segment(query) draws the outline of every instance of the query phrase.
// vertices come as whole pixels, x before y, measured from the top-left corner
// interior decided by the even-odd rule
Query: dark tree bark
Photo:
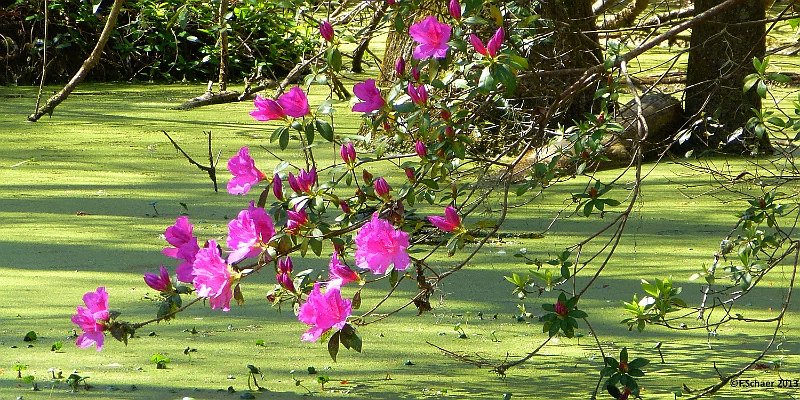
[[[603,58],[597,34],[592,32],[597,30],[591,0],[549,0],[541,2],[541,18],[552,30],[552,40],[533,47],[530,53],[526,54],[532,71],[557,72],[531,76],[528,80],[521,82],[518,96],[523,102],[523,107],[531,110],[544,109],[551,105],[556,97],[581,78],[583,71],[601,64]],[[594,88],[588,87],[575,95],[565,104],[552,122],[571,124],[573,120],[581,119],[584,113],[591,111],[593,103]]]
[[[686,109],[687,115],[696,120],[708,115],[724,126],[720,132],[712,132],[710,136],[696,135],[694,147],[706,146],[711,149],[717,149],[727,141],[729,134],[744,126],[753,113],[751,109],[761,109],[761,100],[754,89],[745,93],[742,89],[744,77],[749,74],[755,72],[752,63],[754,57],[763,59],[765,52],[765,23],[747,23],[765,19],[765,4],[763,0],[746,0],[716,15],[709,20],[693,27],[691,37],[691,49],[689,55],[687,72]],[[767,136],[758,141],[751,132],[744,132],[742,141],[726,145],[723,150],[729,152],[739,152],[746,151],[749,145],[757,144],[762,151],[771,149]],[[696,13],[700,13],[716,5],[718,0],[695,0],[694,7]]]

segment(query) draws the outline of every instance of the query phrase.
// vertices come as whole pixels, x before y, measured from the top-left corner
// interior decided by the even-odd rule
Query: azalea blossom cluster
[[[342,336],[342,344],[354,331],[351,325],[354,301],[343,296],[349,285],[366,285],[368,273],[380,278],[389,274],[403,273],[418,261],[409,256],[413,233],[419,228],[405,222],[404,202],[412,203],[417,198],[428,198],[432,205],[438,180],[443,179],[447,159],[456,158],[463,152],[465,136],[460,125],[465,121],[455,105],[437,100],[435,87],[424,74],[427,64],[451,56],[454,27],[440,21],[434,16],[428,16],[409,26],[408,33],[417,44],[413,50],[413,60],[396,59],[395,67],[400,95],[388,97],[371,78],[355,84],[352,91],[358,99],[352,106],[352,112],[362,113],[368,121],[380,121],[387,131],[395,124],[405,124],[403,131],[410,136],[416,158],[399,166],[407,179],[398,190],[393,189],[386,176],[375,176],[364,168],[359,175],[356,170],[371,161],[369,157],[359,158],[358,141],[334,136],[328,123],[312,111],[307,94],[299,85],[274,98],[256,96],[250,116],[260,122],[274,121],[282,124],[273,135],[285,149],[290,139],[288,129],[297,129],[304,151],[310,152],[315,132],[336,144],[344,167],[342,174],[321,182],[321,174],[313,160],[304,168],[289,170],[284,165],[268,175],[259,168],[248,147],[242,147],[226,164],[231,177],[226,186],[229,194],[243,197],[260,189],[258,201],[253,200],[228,223],[226,238],[199,239],[188,216],[180,216],[163,232],[167,245],[161,253],[175,261],[174,271],[162,264],[156,272],[146,272],[143,278],[146,285],[159,293],[169,307],[157,319],[168,319],[182,309],[180,295],[193,295],[214,309],[229,311],[232,300],[241,301],[239,285],[254,274],[267,268],[273,269],[275,289],[266,295],[274,303],[289,301],[297,305],[297,319],[309,328],[300,336],[303,341],[317,341],[321,338]],[[108,309],[108,295],[103,287],[84,295],[84,302],[72,319],[83,331],[76,342],[80,347],[103,346],[103,335],[118,323]],[[418,219],[443,232],[451,252],[470,238],[454,199],[440,214]],[[319,256],[325,243],[332,248],[328,264],[327,279],[310,277],[308,272],[296,273],[297,251],[303,256],[309,248]],[[486,45],[473,33],[468,36],[474,50],[467,56],[486,60],[488,69],[499,62],[505,33],[501,26]],[[326,46],[337,46],[336,27],[326,20],[319,24],[319,33]],[[461,24],[463,10],[457,0],[451,0],[448,8],[455,24]],[[415,131],[413,126],[423,120],[434,121],[433,129]],[[351,195],[342,194],[341,185],[349,186],[355,181],[356,189]],[[342,210],[334,221],[330,221],[330,209]],[[268,205],[269,193],[274,200]]]

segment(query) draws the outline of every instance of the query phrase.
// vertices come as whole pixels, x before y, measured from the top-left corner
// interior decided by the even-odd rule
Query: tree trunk
[[[592,32],[596,30],[595,18],[592,9],[592,2],[588,0],[549,0],[540,2],[542,19],[552,30],[552,40],[533,47],[529,54],[524,54],[528,59],[530,71],[554,72],[539,75],[535,74],[525,81],[521,82],[518,91],[518,96],[522,101],[524,108],[532,110],[543,110],[553,104],[557,96],[577,81],[586,69],[602,64],[603,57],[597,34]],[[583,119],[583,114],[591,111],[594,100],[595,87],[589,87],[573,96],[559,112],[551,123],[571,124],[573,120]]]
[[[219,38],[220,54],[218,83],[220,92],[224,92],[227,91],[228,76],[228,61],[229,57],[228,52],[228,36],[227,21],[225,17],[228,12],[228,0],[220,0],[219,15],[218,21],[220,29]]]
[[[28,121],[35,122],[45,114],[52,115],[53,109],[66,99],[69,95],[86,77],[89,73],[99,62],[106,44],[112,33],[122,6],[125,0],[114,0],[111,11],[108,16],[104,28],[98,41],[95,47],[78,71],[69,82],[65,85],[63,89],[50,98],[43,107],[39,108],[32,114],[28,116]]]
[[[697,148],[704,147],[739,153],[747,151],[750,146],[757,145],[762,151],[771,149],[768,137],[756,139],[752,132],[744,132],[741,141],[727,144],[729,135],[736,130],[745,126],[749,118],[753,116],[752,109],[761,109],[761,99],[754,90],[746,92],[742,91],[744,76],[755,72],[752,62],[753,57],[763,59],[765,52],[765,23],[747,23],[765,19],[765,8],[763,0],[747,0],[720,13],[704,23],[693,27],[691,35],[691,48],[688,61],[686,99],[686,112],[693,121],[712,116],[723,128],[706,135],[694,135],[692,147]],[[717,4],[718,0],[694,0],[695,13],[699,14]]]

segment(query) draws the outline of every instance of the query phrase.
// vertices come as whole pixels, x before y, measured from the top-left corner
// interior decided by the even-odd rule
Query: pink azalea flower
[[[338,286],[342,286],[350,282],[358,281],[361,279],[358,274],[340,261],[337,253],[334,252],[331,256],[329,264],[329,278],[331,281],[338,280],[339,282]]]
[[[203,297],[208,298],[212,309],[221,309],[227,312],[230,308],[230,302],[232,298],[231,277],[231,269],[221,256],[219,248],[215,240],[209,240],[207,247],[200,249],[193,264],[194,274],[193,283],[198,297]]]
[[[379,110],[386,104],[384,99],[381,97],[381,93],[377,87],[374,79],[367,79],[366,81],[359,83],[354,86],[353,91],[357,98],[363,102],[357,103],[353,106],[352,111],[368,113]]]
[[[266,121],[284,119],[286,118],[286,114],[283,109],[275,100],[264,98],[259,95],[256,95],[254,102],[256,109],[250,112],[250,115],[255,119],[259,121]]]
[[[288,176],[288,181],[290,186],[292,190],[299,194],[306,193],[310,193],[317,180],[317,174],[315,166],[308,171],[301,169],[296,177],[290,172]]]
[[[279,175],[279,174],[276,173],[273,178],[272,183],[272,190],[275,197],[279,200],[284,200],[283,187],[282,181]]]
[[[387,221],[379,218],[378,213],[374,213],[372,219],[359,230],[355,240],[356,248],[355,259],[357,268],[370,270],[375,274],[385,274],[391,264],[395,270],[401,271],[407,269],[410,264],[410,258],[407,252],[409,244],[409,237],[408,233],[398,230]]]
[[[192,282],[193,277],[192,266],[196,255],[199,250],[197,238],[193,234],[193,226],[189,221],[188,217],[182,216],[177,218],[175,224],[167,228],[165,232],[165,238],[173,247],[167,247],[162,250],[162,254],[172,258],[183,260],[176,269],[176,274],[179,281],[188,283]]]
[[[334,31],[332,26],[329,21],[325,20],[319,26],[319,31],[322,38],[328,42],[332,42],[334,35]]]
[[[448,5],[448,9],[450,14],[456,21],[460,21],[462,16],[462,12],[460,3],[456,0],[450,0],[450,1]]]
[[[324,294],[320,291],[320,282],[315,283],[312,291],[304,304],[300,307],[297,319],[311,327],[301,336],[302,341],[315,342],[327,331],[331,329],[337,331],[342,329],[351,313],[352,305],[350,300],[342,298],[339,287],[334,285],[327,288]]]
[[[272,219],[263,208],[255,207],[254,202],[251,201],[248,209],[240,211],[236,219],[229,222],[228,227],[229,232],[227,238],[226,244],[232,251],[228,258],[228,263],[232,264],[240,261],[246,258],[258,256],[266,246],[266,245],[275,234],[274,225]]]
[[[448,42],[450,39],[452,29],[449,25],[439,22],[435,16],[429,16],[421,21],[412,25],[409,29],[409,34],[419,45],[413,49],[413,57],[416,59],[425,59],[433,57],[438,58],[442,58],[446,57],[449,47]]]
[[[307,224],[309,220],[306,212],[303,208],[299,210],[287,210],[287,214],[288,218],[286,225],[286,231],[291,235],[297,235],[301,229],[303,227]]]
[[[341,145],[340,151],[340,155],[342,159],[345,163],[349,165],[354,163],[356,159],[356,152],[354,146],[352,142],[348,142]]]
[[[104,287],[99,287],[93,292],[88,292],[83,296],[83,300],[86,307],[78,306],[76,310],[76,314],[72,316],[71,321],[80,327],[83,332],[76,340],[76,345],[81,348],[87,348],[92,345],[96,345],[97,351],[101,351],[104,341],[104,335],[103,333],[106,329],[106,324],[109,320],[108,301],[108,295]]]
[[[286,115],[296,118],[301,118],[310,113],[310,109],[307,97],[301,88],[297,86],[293,86],[288,92],[282,94],[277,101],[282,108]]]
[[[248,147],[242,147],[236,156],[232,157],[227,163],[227,167],[233,176],[227,185],[227,191],[233,195],[243,195],[248,193],[252,186],[264,179],[265,175],[258,169],[255,166],[254,160],[250,157]]]
[[[452,232],[461,226],[461,219],[456,209],[451,206],[447,206],[444,211],[445,215],[444,217],[438,216],[428,216],[427,219],[435,226],[443,231],[448,232]]]
[[[408,83],[407,87],[407,91],[413,103],[419,106],[426,104],[428,100],[428,95],[427,90],[424,84],[422,84],[415,88],[412,83]]]
[[[391,188],[383,177],[378,177],[374,182],[373,187],[374,185],[375,194],[379,197],[384,199],[388,199]]]
[[[486,57],[492,58],[496,57],[504,39],[504,29],[500,27],[489,41],[485,47],[483,43],[475,34],[471,34],[469,38],[470,42],[473,46],[476,52]]]
[[[169,291],[172,287],[169,272],[165,266],[161,264],[160,269],[160,273],[157,275],[149,272],[144,274],[144,280],[147,285],[153,289],[161,292],[165,292]]]

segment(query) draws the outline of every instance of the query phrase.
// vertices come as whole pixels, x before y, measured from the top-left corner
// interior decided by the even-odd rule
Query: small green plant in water
[[[167,365],[171,360],[162,354],[161,353],[157,353],[152,355],[150,359],[151,363],[155,364],[157,369],[167,369]]]

